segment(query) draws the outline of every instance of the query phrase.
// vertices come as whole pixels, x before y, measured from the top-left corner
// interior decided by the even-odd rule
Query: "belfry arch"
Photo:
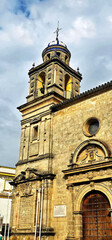
[[[71,98],[72,90],[72,81],[71,77],[67,74],[65,74],[65,97],[67,98]]]
[[[38,76],[36,84],[37,88],[38,96],[42,95],[43,93],[44,95],[45,87],[45,72],[41,72]]]

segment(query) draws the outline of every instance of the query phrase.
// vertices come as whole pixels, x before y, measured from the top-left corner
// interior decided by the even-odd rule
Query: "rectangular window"
[[[33,140],[36,140],[38,136],[38,125],[37,125],[33,127]]]

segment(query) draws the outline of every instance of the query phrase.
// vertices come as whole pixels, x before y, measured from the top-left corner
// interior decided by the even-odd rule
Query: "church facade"
[[[16,166],[16,176],[13,182],[14,186],[11,219],[11,240],[37,240],[35,239],[57,240],[112,240],[112,82],[107,83],[86,92],[80,94],[80,83],[82,79],[79,69],[75,70],[69,66],[71,54],[66,45],[57,39],[49,44],[42,53],[43,61],[41,65],[32,67],[29,71],[29,93],[27,97],[27,102],[18,108],[22,114],[21,129],[21,136],[19,160]]]

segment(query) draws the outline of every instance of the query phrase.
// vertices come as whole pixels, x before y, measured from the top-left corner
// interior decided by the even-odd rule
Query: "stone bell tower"
[[[39,239],[36,236],[42,235],[42,239],[52,239],[55,233],[51,218],[53,209],[52,205],[53,189],[53,181],[56,175],[53,169],[53,155],[54,157],[53,148],[53,116],[51,108],[54,105],[62,102],[65,100],[80,94],[80,82],[82,77],[78,70],[76,71],[72,69],[69,65],[71,54],[66,45],[56,37],[55,41],[49,43],[42,53],[43,63],[37,66],[33,65],[28,74],[30,79],[29,84],[29,93],[27,97],[27,102],[19,107],[18,108],[22,114],[21,129],[21,136],[19,160],[16,165],[16,177],[13,182],[14,187],[12,208],[11,225],[11,239],[14,240],[33,240],[35,235],[35,239]]]
[[[35,66],[32,67],[29,72],[30,82],[29,90],[29,94],[27,97],[27,101],[29,102],[39,97],[45,96],[46,94],[55,92],[56,93],[61,97],[63,97],[60,99],[75,97],[75,96],[80,94],[80,82],[82,78],[78,68],[77,71],[73,70],[69,65],[71,54],[67,47],[63,42],[58,40],[58,38],[56,38],[56,40],[49,43],[47,47],[43,50],[42,54],[43,62],[41,65],[35,67]]]

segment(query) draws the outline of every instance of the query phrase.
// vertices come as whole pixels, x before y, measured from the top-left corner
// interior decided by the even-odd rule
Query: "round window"
[[[85,123],[83,128],[84,132],[84,134],[88,136],[92,136],[96,134],[98,132],[99,128],[99,123],[98,119],[94,118],[92,118],[88,119]]]

